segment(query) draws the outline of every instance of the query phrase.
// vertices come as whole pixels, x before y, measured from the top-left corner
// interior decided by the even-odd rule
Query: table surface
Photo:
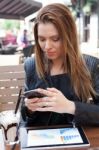
[[[2,129],[0,127],[0,149],[3,150],[4,150],[4,146],[5,148],[4,143],[4,137]]]
[[[14,54],[16,55],[13,54],[11,55],[0,55],[0,66],[5,66],[12,65],[16,65],[20,64],[21,54]]]
[[[76,150],[74,149],[79,150],[99,150],[99,127],[84,127],[84,130],[88,138],[90,143],[90,147],[84,148],[67,148],[59,149],[59,148],[56,150]],[[11,146],[10,148],[10,145],[6,145],[6,150],[10,150]],[[15,150],[20,150],[20,146],[18,145],[17,144]],[[55,150],[57,149],[52,149]]]

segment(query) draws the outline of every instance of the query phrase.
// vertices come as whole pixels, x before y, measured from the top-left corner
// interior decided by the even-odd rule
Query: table
[[[0,55],[0,66],[5,66],[12,65],[16,65],[20,64],[21,60],[21,56],[23,55],[19,54],[16,54],[14,55]]]
[[[99,150],[99,127],[84,127],[84,130],[88,138],[90,143],[90,147],[86,148],[69,148],[57,149],[58,150]],[[6,145],[6,150],[10,150],[10,145]],[[18,144],[15,149],[16,150],[20,150],[20,148]],[[52,149],[55,150],[56,150],[56,149]]]
[[[0,127],[0,148],[1,150],[5,150],[4,142],[4,138],[2,129]]]

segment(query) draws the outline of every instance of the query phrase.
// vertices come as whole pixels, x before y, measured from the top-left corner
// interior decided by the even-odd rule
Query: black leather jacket
[[[88,68],[91,74],[93,82],[93,86],[96,92],[97,92],[97,96],[93,98],[93,102],[92,103],[94,104],[88,104],[77,102],[75,102],[76,106],[76,111],[75,115],[74,119],[75,117],[75,122],[78,124],[83,124],[98,125],[99,127],[99,59],[95,57],[87,55],[84,55],[84,58],[86,62]]]
[[[96,92],[97,92],[97,96],[93,98],[93,103],[91,104],[83,103],[77,100],[75,96],[74,100],[76,108],[75,114],[74,116],[69,114],[62,114],[54,113],[50,114],[49,112],[36,112],[30,113],[27,108],[27,107],[24,106],[24,102],[21,109],[22,117],[24,121],[24,122],[27,126],[31,126],[52,125],[56,125],[65,124],[73,121],[77,124],[82,125],[99,125],[99,60],[98,58],[87,55],[83,55],[87,66],[91,74],[93,82],[93,86]],[[25,84],[25,90],[31,90],[36,88],[40,86],[38,85],[42,85],[42,87],[46,87],[45,86],[42,80],[38,78],[35,68],[35,62],[33,58],[28,58],[25,62],[26,81]]]

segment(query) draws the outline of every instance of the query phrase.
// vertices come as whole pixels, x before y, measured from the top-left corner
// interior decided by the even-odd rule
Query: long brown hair
[[[91,76],[85,64],[84,59],[83,59],[78,46],[79,45],[78,42],[77,32],[75,22],[70,11],[66,6],[62,4],[55,3],[46,6],[40,10],[36,18],[34,28],[34,36],[36,45],[35,50],[36,63],[37,71],[38,75],[42,78],[44,78],[45,71],[44,58],[45,58],[43,53],[38,42],[38,24],[43,22],[44,23],[49,23],[47,22],[53,23],[56,27],[61,37],[63,43],[64,61],[64,68],[67,68],[67,71],[70,76],[72,85],[74,89],[75,92],[79,98],[85,101],[87,101],[89,97],[90,98],[93,93],[94,96],[95,92],[94,89],[93,89],[91,80]]]

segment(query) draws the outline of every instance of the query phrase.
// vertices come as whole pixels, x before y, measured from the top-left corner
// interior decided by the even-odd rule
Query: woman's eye
[[[39,42],[40,41],[42,42],[46,40],[42,38],[39,38]]]
[[[60,40],[60,38],[53,38],[53,42],[54,41],[56,42]]]

